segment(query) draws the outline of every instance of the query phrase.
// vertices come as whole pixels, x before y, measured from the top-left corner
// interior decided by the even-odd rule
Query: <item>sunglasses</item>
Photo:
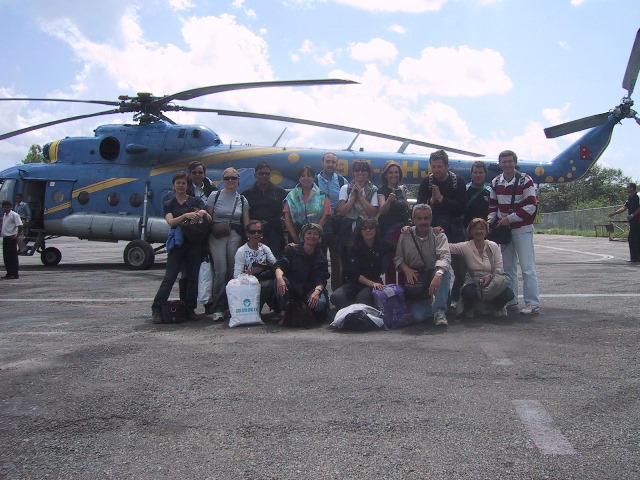
[[[238,180],[238,177],[234,176],[227,176],[223,177],[224,182],[225,181],[229,181]]]
[[[361,227],[361,230],[375,230],[376,227],[372,226],[365,226]]]
[[[267,172],[263,171],[264,172],[257,172],[256,174],[259,176],[267,176],[271,175],[271,172]]]
[[[264,232],[261,230],[249,230],[248,233],[252,235],[261,234]]]

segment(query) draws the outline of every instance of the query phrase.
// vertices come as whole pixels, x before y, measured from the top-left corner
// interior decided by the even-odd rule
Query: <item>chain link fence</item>
[[[619,219],[625,218],[623,214],[610,218],[608,214],[620,207],[618,206],[608,206],[581,210],[546,213],[541,213],[538,227],[543,228],[555,228],[582,231],[588,231],[595,232],[596,236],[609,236],[610,240],[622,239],[626,239],[628,232],[628,222]]]

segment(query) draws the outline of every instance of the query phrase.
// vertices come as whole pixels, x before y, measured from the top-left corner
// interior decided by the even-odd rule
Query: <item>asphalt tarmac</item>
[[[0,478],[141,479],[640,479],[640,395],[639,344],[640,266],[626,264],[627,244],[600,238],[535,235],[542,314],[527,318],[512,311],[508,318],[483,317],[469,322],[451,319],[448,329],[425,324],[400,330],[359,333],[333,331],[325,325],[307,330],[292,330],[273,325],[232,328],[205,320],[172,326],[150,324],[150,304],[164,272],[162,257],[150,271],[130,271],[121,263],[124,244],[94,243],[60,239],[49,243],[63,251],[62,264],[44,268],[38,258],[21,258],[20,280],[0,280]]]

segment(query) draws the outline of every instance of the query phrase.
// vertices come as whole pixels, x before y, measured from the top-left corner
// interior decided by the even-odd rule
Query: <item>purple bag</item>
[[[391,329],[404,327],[410,323],[407,315],[408,311],[403,290],[401,286],[394,284],[385,285],[383,290],[373,290],[374,307],[383,313],[383,319],[386,327]]]

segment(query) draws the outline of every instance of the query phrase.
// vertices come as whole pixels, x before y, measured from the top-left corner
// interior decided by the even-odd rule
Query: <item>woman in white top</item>
[[[223,319],[223,312],[227,307],[225,289],[226,284],[231,278],[233,270],[236,252],[243,242],[245,227],[249,221],[249,207],[245,198],[238,193],[240,175],[236,169],[229,167],[223,171],[224,189],[212,192],[206,201],[206,209],[213,218],[214,228],[208,239],[209,249],[215,271],[212,292],[213,302],[205,306],[205,313],[212,313],[214,321]],[[216,224],[224,224],[226,221],[230,228],[220,234],[215,234]]]
[[[500,246],[494,242],[485,240],[490,228],[486,220],[479,218],[474,218],[467,227],[467,233],[471,240],[459,243],[449,244],[450,252],[463,256],[468,269],[466,281],[461,291],[461,298],[463,302],[465,317],[473,318],[475,305],[478,299],[478,286],[487,285],[495,275],[502,273],[503,264]],[[505,306],[514,296],[513,291],[508,287],[494,299],[490,303],[500,316],[506,316]]]
[[[247,225],[246,230],[248,241],[238,249],[235,255],[235,261],[233,275],[233,279],[244,273],[255,276],[259,281],[261,286],[260,301],[260,309],[266,302],[274,311],[275,307],[274,286],[274,267],[276,259],[271,250],[267,245],[261,243],[263,236],[264,224],[259,220],[250,220]]]

